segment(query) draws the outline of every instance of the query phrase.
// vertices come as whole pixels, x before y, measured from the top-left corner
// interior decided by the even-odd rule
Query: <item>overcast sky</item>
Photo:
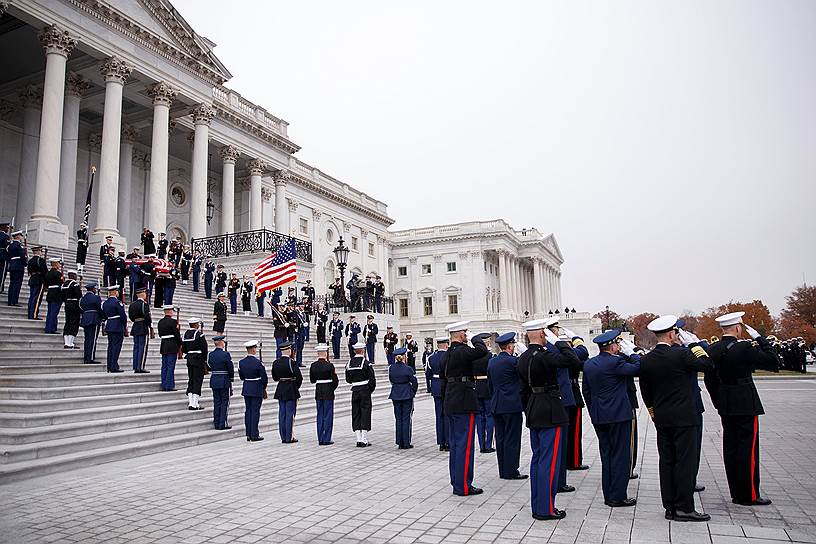
[[[227,85],[290,123],[289,136],[303,148],[297,155],[303,160],[387,203],[398,228],[502,217],[517,228],[533,226],[555,234],[564,255],[563,280],[564,302],[581,310],[597,311],[607,304],[621,313],[697,311],[732,300],[763,299],[774,313],[784,306],[784,296],[804,280],[816,283],[816,98],[816,2],[809,0],[662,2],[653,0],[612,2],[476,1],[273,1],[171,0],[196,31],[217,43],[215,52],[235,76]]]

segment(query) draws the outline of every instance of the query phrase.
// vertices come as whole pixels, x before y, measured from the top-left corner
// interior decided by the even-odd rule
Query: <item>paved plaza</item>
[[[762,493],[775,501],[770,507],[745,508],[731,504],[720,454],[720,422],[708,404],[700,481],[708,488],[698,496],[698,506],[713,516],[708,525],[664,521],[659,496],[654,429],[641,409],[639,479],[630,482],[630,495],[638,497],[636,508],[611,509],[603,505],[596,439],[591,426],[584,429],[585,461],[592,466],[589,471],[568,473],[578,492],[558,496],[557,505],[569,514],[559,522],[531,519],[529,481],[499,481],[494,454],[476,454],[476,484],[486,489],[483,495],[466,498],[452,496],[448,480],[448,457],[434,446],[432,403],[427,397],[415,406],[414,450],[396,450],[391,409],[374,411],[371,449],[355,449],[348,416],[335,421],[335,446],[317,447],[313,421],[303,421],[295,430],[300,443],[284,446],[271,431],[263,443],[249,444],[240,439],[117,462],[0,486],[0,541],[12,543],[39,542],[177,543],[328,542],[445,542],[658,543],[665,542],[721,544],[816,541],[816,483],[811,456],[816,452],[816,379],[759,381],[759,387],[767,413],[761,420]],[[521,470],[526,473],[531,450],[525,432]]]

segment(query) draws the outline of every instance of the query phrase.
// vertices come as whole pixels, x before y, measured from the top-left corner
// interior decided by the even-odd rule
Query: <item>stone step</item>
[[[21,401],[30,400],[71,399],[92,396],[96,397],[125,394],[155,392],[159,389],[156,382],[150,381],[122,383],[108,383],[93,385],[86,385],[43,387],[35,385],[24,387],[16,386],[12,387],[0,386],[0,400],[17,400]]]
[[[80,357],[80,362],[66,363],[62,362],[50,364],[41,364],[38,360],[29,365],[21,364],[0,364],[0,377],[11,375],[40,374],[49,373],[83,373],[104,372],[106,367],[102,364],[82,364]]]
[[[59,398],[41,400],[25,399],[18,399],[0,400],[0,414],[35,414],[102,407],[130,406],[142,403],[149,403],[167,399],[169,392],[159,391],[149,391],[145,392],[102,395],[81,397]],[[209,389],[205,388],[201,391],[206,396]]]

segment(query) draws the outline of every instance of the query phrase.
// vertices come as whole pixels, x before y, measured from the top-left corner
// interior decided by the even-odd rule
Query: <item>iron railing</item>
[[[266,252],[276,250],[291,239],[295,240],[297,259],[307,262],[312,263],[312,243],[265,229],[248,231],[225,234],[190,240],[193,251],[198,250],[200,254],[214,258],[258,252]]]
[[[379,301],[379,307],[376,307],[376,300],[372,297],[369,301],[365,297],[361,297],[356,301],[356,305],[352,307],[351,301],[346,296],[346,300],[340,300],[340,297],[335,298],[331,293],[327,295],[317,295],[315,298],[317,303],[325,305],[330,313],[336,311],[341,313],[360,312],[367,312],[394,315],[395,311],[395,305],[394,298],[386,296]]]

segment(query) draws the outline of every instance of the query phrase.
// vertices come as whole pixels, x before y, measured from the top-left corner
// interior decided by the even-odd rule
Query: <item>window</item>
[[[300,218],[299,221],[299,229],[301,234],[308,235],[309,231],[308,219],[304,218]]]
[[[447,272],[449,273],[456,272],[457,270],[457,263],[455,262],[448,262],[446,263],[447,267]]]
[[[458,295],[448,295],[449,314],[453,315],[458,314]]]
[[[423,297],[423,308],[424,316],[433,316],[433,300],[431,296]]]
[[[355,251],[358,251],[358,243],[359,241],[357,237],[353,236],[352,235],[351,242],[351,249]]]
[[[399,308],[399,316],[402,317],[408,317],[408,299],[403,298],[399,299],[398,298]]]
[[[421,268],[423,276],[424,275],[431,275],[432,271],[431,264],[422,264],[422,268]]]
[[[368,254],[370,257],[374,257],[375,255],[375,244],[371,242],[369,242],[368,245]]]
[[[402,277],[406,277],[407,275],[407,267],[405,266],[398,266],[397,270],[398,276]]]
[[[329,244],[332,244],[334,241],[334,231],[331,229],[327,229],[326,234],[326,239]]]

